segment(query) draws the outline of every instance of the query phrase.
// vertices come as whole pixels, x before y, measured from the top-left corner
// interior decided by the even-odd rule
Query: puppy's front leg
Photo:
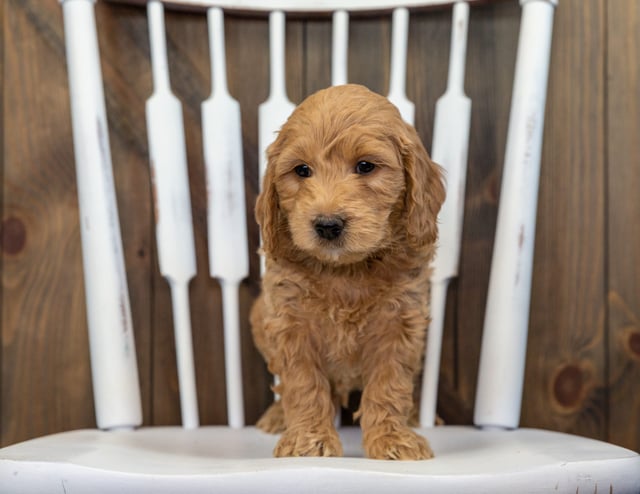
[[[278,371],[281,381],[281,400],[285,416],[286,428],[274,451],[274,456],[342,456],[342,448],[339,437],[333,424],[334,406],[332,401],[330,384],[326,376],[322,371],[322,364],[319,357],[315,352],[307,330],[291,330],[283,339],[287,340],[282,342],[282,366]]]
[[[364,373],[364,386],[359,413],[361,426],[363,431],[363,445],[367,457],[377,459],[408,460],[419,460],[434,457],[426,439],[415,432],[407,425],[412,408],[413,374],[416,364],[410,357],[410,353],[400,339],[393,342],[391,338],[386,341],[378,341],[368,349]]]

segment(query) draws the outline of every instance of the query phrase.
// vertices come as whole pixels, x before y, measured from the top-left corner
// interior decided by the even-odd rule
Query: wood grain
[[[606,71],[608,79],[607,104],[607,152],[608,206],[607,210],[608,230],[608,332],[604,337],[608,350],[608,440],[636,450],[640,450],[640,202],[637,197],[640,186],[640,114],[638,102],[640,95],[640,7],[637,2],[607,2],[607,44],[608,54]]]
[[[582,2],[578,0],[567,0],[556,12],[542,161],[529,340],[522,424],[560,430],[605,439],[607,426],[605,330],[605,163],[604,120],[605,6],[605,1]]]
[[[71,136],[61,14],[59,6],[51,3],[36,6],[31,2],[4,2],[3,36],[5,49],[4,90],[3,94],[4,142],[11,144],[3,149],[2,333],[1,442],[7,444],[30,437],[76,427],[94,426],[86,329],[74,165]]]
[[[2,390],[3,348],[3,312],[4,300],[3,293],[4,281],[1,274],[3,272],[4,254],[8,243],[5,239],[7,236],[7,220],[4,215],[4,196],[5,192],[4,181],[4,159],[5,155],[4,148],[4,130],[0,134],[0,155],[2,158],[0,161],[0,221],[3,221],[0,225],[0,445],[3,445],[3,437],[4,423],[2,411],[3,409],[4,396]],[[7,9],[6,2],[0,5],[0,74],[4,74],[5,30],[5,13]],[[0,115],[4,116],[4,93],[5,83],[4,76],[0,76]],[[4,121],[1,127],[4,129]]]

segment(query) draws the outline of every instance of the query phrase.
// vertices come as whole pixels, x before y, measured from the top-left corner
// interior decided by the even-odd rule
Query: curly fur
[[[280,399],[268,410],[258,424],[264,430],[283,433],[274,452],[275,456],[337,456],[343,452],[333,421],[337,408],[351,390],[362,390],[361,406],[357,413],[363,432],[363,445],[367,457],[385,459],[424,459],[433,456],[426,440],[409,428],[408,421],[413,405],[412,395],[416,376],[420,371],[429,317],[429,267],[437,237],[437,215],[445,195],[440,168],[430,160],[414,128],[404,123],[397,109],[383,97],[355,84],[320,90],[298,106],[268,150],[268,166],[255,212],[261,228],[266,266],[262,292],[251,312],[253,337],[271,372],[280,376]],[[345,226],[337,238],[323,239],[314,226],[319,218],[339,218]],[[357,173],[356,166],[362,160],[376,165],[370,173]],[[297,165],[308,164],[309,177],[298,176]]]

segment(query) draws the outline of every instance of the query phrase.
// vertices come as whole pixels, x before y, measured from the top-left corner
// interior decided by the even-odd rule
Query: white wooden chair
[[[72,431],[31,440],[0,450],[0,491],[5,492],[146,492],[161,493],[234,492],[423,492],[436,493],[591,492],[640,493],[640,456],[634,452],[595,440],[554,432],[518,428],[523,379],[541,143],[553,14],[556,0],[522,0],[522,19],[494,255],[487,307],[474,420],[476,427],[433,426],[443,310],[447,281],[456,275],[462,219],[462,207],[471,103],[463,92],[468,7],[474,0],[454,5],[449,85],[437,108],[432,156],[448,170],[449,196],[442,212],[441,248],[434,269],[433,308],[420,419],[437,457],[424,462],[392,462],[363,459],[358,428],[341,428],[346,457],[274,459],[271,454],[277,438],[244,425],[239,354],[237,285],[247,274],[246,230],[237,226],[246,224],[238,106],[226,89],[223,9],[271,10],[271,94],[260,110],[260,146],[262,150],[294,106],[287,99],[283,73],[285,11],[334,11],[333,84],[345,83],[349,12],[362,9],[393,13],[392,69],[389,98],[397,104],[406,120],[413,121],[414,108],[404,95],[408,8],[451,3],[444,0],[328,0],[309,2],[290,0],[175,0],[171,3],[207,6],[212,48],[212,97],[202,105],[209,203],[210,271],[223,285],[229,426],[199,427],[192,357],[187,283],[195,273],[192,225],[180,104],[170,91],[165,49],[162,3],[148,3],[155,92],[147,104],[148,131],[158,214],[157,235],[160,269],[172,286],[183,427],[143,427],[132,329],[113,180],[92,0],[63,0],[81,222],[94,391],[98,429]]]

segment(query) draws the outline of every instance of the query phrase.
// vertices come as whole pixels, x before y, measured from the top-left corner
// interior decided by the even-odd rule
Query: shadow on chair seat
[[[469,427],[446,426],[422,431],[428,436],[436,455],[435,459],[417,462],[397,462],[370,460],[362,457],[360,428],[345,428],[341,432],[346,458],[273,458],[271,452],[278,438],[251,428],[206,427],[190,430],[174,427],[159,427],[120,431],[81,430],[53,435],[21,443],[4,449],[0,461],[0,478],[11,478],[16,492],[52,492],[49,486],[58,484],[61,492],[152,492],[157,493],[242,492],[392,492],[459,492],[522,493],[549,490],[555,492],[640,492],[640,478],[632,473],[640,470],[640,456],[629,450],[598,441],[560,433],[531,429],[505,430],[481,430]]]

